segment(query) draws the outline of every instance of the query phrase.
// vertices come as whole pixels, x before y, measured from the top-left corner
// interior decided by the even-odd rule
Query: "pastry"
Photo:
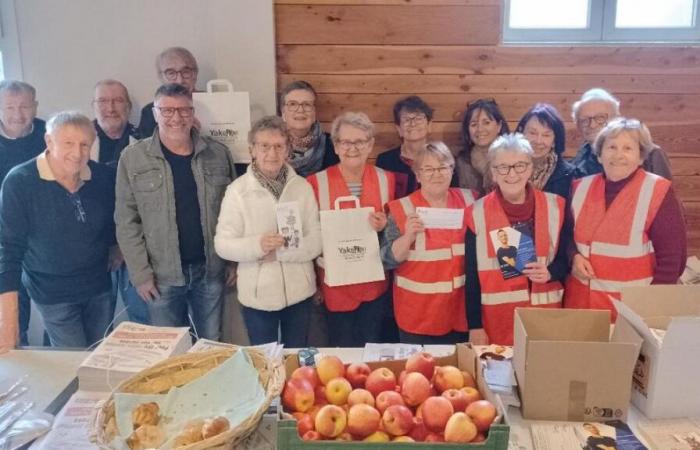
[[[136,429],[143,425],[157,425],[159,421],[159,407],[157,403],[153,402],[139,404],[132,412],[132,418],[133,428]]]
[[[226,431],[230,428],[230,424],[227,418],[220,416],[214,417],[216,418],[206,420],[203,425],[201,429],[202,435],[204,439],[207,439],[222,433]]]
[[[147,424],[141,426],[135,430],[127,440],[127,444],[131,450],[144,450],[159,447],[166,441],[164,431],[157,426]]]
[[[181,433],[176,436],[173,442],[173,448],[176,448],[192,444],[203,440],[202,429],[204,424],[204,420],[194,420],[185,424]]]

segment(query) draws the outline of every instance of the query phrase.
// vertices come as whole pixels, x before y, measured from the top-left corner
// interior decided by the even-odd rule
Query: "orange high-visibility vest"
[[[513,345],[514,312],[516,307],[537,307],[560,308],[562,303],[563,287],[559,281],[551,281],[547,283],[531,283],[527,277],[523,275],[508,279],[504,279],[490,235],[491,231],[512,226],[503,209],[497,193],[492,192],[476,202],[471,211],[471,218],[476,240],[477,267],[481,290],[482,320],[484,329],[491,343],[506,345]],[[561,228],[563,224],[565,205],[564,199],[554,194],[532,188],[535,201],[534,224],[534,235],[535,253],[538,261],[548,265],[552,262],[557,253]]]
[[[376,299],[388,289],[388,281],[386,280],[342,286],[330,287],[322,281],[321,286],[325,304],[329,311],[336,312],[346,312],[355,310],[364,302]],[[371,165],[365,165],[362,181],[362,190],[359,202],[362,207],[373,207],[377,212],[383,211],[386,204],[395,198],[394,191],[395,185],[394,174]],[[330,210],[335,209],[335,200],[340,197],[352,195],[351,194],[337,164],[307,178],[313,189],[319,206],[319,210]],[[323,257],[318,257],[317,262],[319,269],[319,280],[325,280],[325,273],[323,269]],[[339,204],[340,208],[343,209],[343,205]]]
[[[414,334],[440,336],[454,331],[463,332],[467,331],[466,313],[464,295],[464,240],[466,228],[466,219],[461,229],[430,229],[418,234],[406,260],[396,269],[394,275],[393,296],[395,316],[398,325],[402,330]],[[414,212],[417,207],[431,207],[419,190],[401,199],[389,203],[389,209],[402,235],[406,232],[405,228],[407,215]],[[464,209],[473,203],[477,193],[466,189],[450,188],[448,192],[447,208]]]
[[[575,181],[572,188],[571,207],[574,223],[574,239],[578,252],[590,261],[596,278],[587,281],[578,278],[571,273],[566,284],[565,307],[572,308],[609,309],[612,313],[612,321],[617,317],[610,296],[619,300],[621,289],[626,286],[649,285],[653,279],[655,267],[655,259],[653,247],[648,235],[649,229],[671,185],[670,181],[639,168],[606,210],[605,191],[605,179],[603,174],[592,175]]]

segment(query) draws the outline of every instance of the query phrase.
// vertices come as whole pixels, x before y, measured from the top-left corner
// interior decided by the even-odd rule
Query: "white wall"
[[[21,73],[22,78],[38,88],[39,116],[44,118],[61,109],[79,109],[91,115],[92,88],[98,79],[115,78],[123,82],[129,90],[133,100],[132,122],[137,122],[140,108],[150,101],[159,84],[154,63],[156,55],[164,48],[177,45],[188,48],[197,58],[200,68],[198,89],[204,89],[207,79],[226,78],[232,81],[235,90],[250,92],[252,119],[275,112],[275,74],[273,0],[14,0],[15,12],[21,67],[8,69],[6,77]]]

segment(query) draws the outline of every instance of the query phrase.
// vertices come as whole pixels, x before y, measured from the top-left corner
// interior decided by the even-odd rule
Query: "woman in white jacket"
[[[282,343],[289,347],[306,347],[312,297],[317,290],[313,261],[321,252],[321,239],[318,207],[311,187],[305,179],[297,175],[288,162],[288,142],[286,125],[278,116],[267,116],[256,122],[249,133],[249,145],[252,161],[244,175],[238,178],[229,186],[223,199],[215,237],[215,250],[222,259],[238,262],[238,298],[243,307],[243,314],[251,344],[255,345],[278,340],[278,331],[281,325]]]

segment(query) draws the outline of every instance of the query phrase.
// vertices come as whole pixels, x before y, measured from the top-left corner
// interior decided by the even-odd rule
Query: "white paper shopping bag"
[[[370,213],[375,210],[371,207],[359,207],[359,200],[353,196],[336,198],[334,210],[324,210],[320,212],[320,217],[322,236],[323,254],[321,263],[325,271],[325,283],[329,286],[340,286],[375,281],[384,280],[385,276],[380,257],[378,235],[371,227],[368,218]],[[349,209],[337,209],[340,202],[354,202],[356,207]]]
[[[234,92],[232,84],[226,80],[212,80],[207,83],[207,92],[193,92],[193,101],[195,109],[195,115],[201,125],[201,134],[212,138],[226,145],[232,153],[234,161],[238,163],[249,163],[251,159],[248,149],[247,138],[251,127],[250,112],[250,101],[248,92]]]

